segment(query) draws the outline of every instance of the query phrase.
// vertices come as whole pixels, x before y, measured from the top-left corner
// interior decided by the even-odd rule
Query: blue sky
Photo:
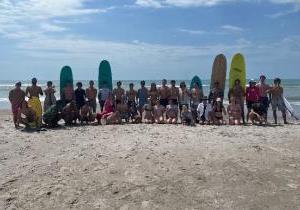
[[[284,78],[300,78],[299,60],[300,56],[300,0],[121,0],[0,0],[0,79],[29,79],[34,76],[43,79],[58,79],[60,69],[65,65],[71,65],[76,79],[96,79],[98,66],[102,59],[108,59],[111,63],[114,79],[189,79],[196,74],[205,79],[210,78],[213,59],[218,53],[225,53],[229,64],[233,53],[242,52],[246,56],[247,72],[248,78],[257,78],[262,72],[271,78],[277,76]]]

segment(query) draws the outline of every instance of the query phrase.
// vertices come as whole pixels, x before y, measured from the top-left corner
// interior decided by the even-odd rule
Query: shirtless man
[[[277,108],[282,112],[282,116],[284,121],[284,124],[287,124],[286,113],[286,109],[283,98],[283,89],[281,86],[281,79],[277,78],[274,80],[274,84],[272,88],[267,91],[267,92],[271,94],[271,102],[275,124],[277,124]]]
[[[44,106],[44,112],[46,112],[48,108],[52,107],[51,106],[56,104],[56,99],[55,94],[56,90],[55,89],[55,85],[54,87],[52,81],[48,81],[47,84],[47,86],[45,90],[44,91],[45,95]]]
[[[165,86],[167,85],[167,80],[165,79],[162,80],[162,85],[159,89],[158,91],[160,100],[160,104],[164,106],[165,108],[168,104],[168,102],[170,95],[170,91],[169,87]]]
[[[80,119],[79,110],[77,109],[76,102],[74,101],[72,101],[66,105],[63,109],[62,113],[62,117],[64,120],[66,125],[69,125],[76,124],[78,118],[79,119]]]
[[[152,107],[153,106],[155,105],[157,100],[158,100],[159,96],[159,92],[155,83],[151,83],[151,86],[149,92],[148,91],[149,96],[148,100],[150,100],[149,103],[151,103]]]
[[[95,116],[92,112],[92,109],[89,103],[89,101],[85,101],[87,102],[81,107],[79,114],[80,114],[80,120],[82,125],[85,121],[87,125],[89,123],[91,122],[94,122],[95,120]]]
[[[90,80],[92,81],[89,81],[89,86],[86,90],[86,97],[88,101],[89,106],[92,108],[92,112],[95,113],[96,113],[97,105],[96,100],[97,94],[97,90],[98,89],[94,88],[94,81]]]
[[[258,89],[259,87],[260,97],[260,102],[262,106],[264,113],[264,117],[267,122],[267,120],[269,104],[268,90],[271,88],[266,82],[266,77],[263,75],[260,76],[260,81],[257,85]]]
[[[179,106],[180,112],[182,111],[182,107],[185,106],[188,108],[189,108],[190,104],[190,96],[191,94],[189,90],[187,89],[186,84],[185,82],[181,82],[180,84],[179,93]]]
[[[127,122],[129,122],[129,110],[128,106],[125,101],[125,99],[124,97],[121,101],[121,103],[118,103],[116,106],[116,111],[118,111],[120,115],[121,120],[123,120],[123,119]]]
[[[161,105],[159,100],[157,100],[156,105],[154,107],[154,115],[155,123],[160,124],[164,123],[164,117],[165,107],[162,105]]]
[[[170,91],[170,95],[169,100],[172,100],[173,102],[173,104],[178,105],[179,97],[179,89],[180,88],[176,87],[176,81],[174,80],[171,81],[171,86],[169,90]]]
[[[63,102],[65,105],[75,100],[75,92],[72,84],[71,83],[67,83],[63,90],[63,92],[61,98]]]
[[[21,82],[17,82],[15,85],[15,88],[10,91],[9,94],[9,99],[11,104],[13,117],[13,121],[16,128],[20,127],[19,126],[18,119],[18,114],[19,110],[21,107],[22,103],[25,99],[25,93],[21,88]]]
[[[135,84],[131,83],[129,85],[129,89],[130,90],[126,91],[126,95],[128,107],[130,107],[134,104],[136,104],[137,95],[137,91],[135,90],[134,89],[134,85]]]
[[[35,107],[34,111],[36,112],[37,122],[38,120],[38,126],[41,126],[42,124],[42,106],[39,98],[40,94],[42,97],[43,93],[42,89],[41,87],[37,85],[37,80],[38,79],[34,78],[32,80],[32,86],[27,87],[25,93],[28,98],[29,98],[28,103],[31,107],[33,103],[34,105],[35,103]]]
[[[244,107],[245,92],[244,87],[241,86],[240,81],[238,78],[235,82],[234,86],[233,88],[229,90],[228,97],[229,95],[229,102],[231,97],[234,97],[236,101],[236,103],[240,104],[241,110],[241,115],[243,123],[244,124],[245,124]]]
[[[115,103],[116,105],[121,103],[125,95],[125,90],[120,86],[122,86],[122,82],[120,81],[119,81],[117,83],[117,89],[116,87],[113,91],[113,95],[115,100]]]
[[[26,128],[36,128],[38,124],[38,123],[35,112],[32,108],[29,107],[27,102],[24,99],[19,110],[18,111],[18,124],[20,123],[26,126],[24,127]]]
[[[137,93],[138,107],[139,111],[142,116],[142,110],[144,105],[146,104],[148,96],[148,90],[145,86],[145,81],[141,81],[141,86],[140,90],[139,88]]]

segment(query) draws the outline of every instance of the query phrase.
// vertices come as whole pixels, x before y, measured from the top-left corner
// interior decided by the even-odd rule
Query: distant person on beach
[[[180,112],[182,111],[182,107],[185,106],[188,108],[189,108],[190,102],[190,98],[191,94],[189,90],[187,89],[186,84],[185,82],[181,82],[180,84],[179,93],[179,108]]]
[[[241,110],[241,115],[243,123],[244,124],[245,124],[245,120],[244,107],[244,102],[245,94],[244,87],[241,86],[241,83],[239,79],[236,79],[233,88],[229,90],[228,97],[230,102],[231,97],[234,97],[236,101],[236,103],[240,104]]]
[[[11,104],[11,108],[13,116],[13,121],[16,128],[20,127],[19,126],[18,119],[18,114],[19,110],[21,107],[22,103],[25,99],[25,93],[21,88],[21,82],[17,82],[15,85],[15,88],[10,91],[9,94],[9,100]]]
[[[136,104],[130,104],[132,105],[128,107],[129,109],[129,116],[131,120],[132,123],[141,123],[142,121],[142,117],[138,109]]]
[[[224,98],[224,91],[221,89],[220,84],[219,82],[215,82],[212,89],[211,90],[209,94],[209,101],[210,99],[213,103],[216,102],[217,98],[221,98],[222,102]]]
[[[109,96],[110,95],[112,94],[110,89],[108,88],[107,84],[108,83],[104,81],[103,83],[103,87],[99,90],[98,97],[99,102],[100,106],[101,113],[103,111],[105,102]]]
[[[256,81],[252,79],[251,81],[250,79],[249,85],[246,89],[246,97],[247,111],[248,109],[247,116],[247,121],[248,123],[249,115],[250,111],[251,113],[252,105],[260,102],[260,91],[258,87],[256,85]]]
[[[157,88],[156,83],[151,83],[150,89],[148,93],[149,93],[149,97],[151,105],[153,106],[157,103],[156,102],[159,98],[159,92]]]
[[[264,117],[267,122],[268,113],[269,103],[268,91],[269,91],[271,87],[266,83],[266,76],[262,75],[261,74],[259,83],[257,85],[258,89],[259,87],[260,97],[260,102],[262,106],[264,114]]]
[[[39,118],[38,120],[35,112],[32,108],[28,106],[28,104],[24,99],[23,101],[20,108],[18,112],[18,124],[22,124],[25,125],[25,128],[30,129],[34,129],[38,127],[39,127]]]
[[[160,104],[165,107],[169,104],[168,103],[170,95],[170,89],[167,85],[167,80],[165,79],[163,79],[161,85],[158,90],[159,94]]]
[[[222,125],[226,124],[224,118],[224,117],[222,116],[227,114],[222,102],[221,98],[218,98],[214,104],[213,107],[214,124],[217,125]]]
[[[120,104],[125,96],[125,91],[122,87],[122,83],[123,82],[119,81],[117,83],[117,89],[116,87],[113,91],[113,94],[115,102],[115,105]]]
[[[86,101],[84,105],[81,108],[79,113],[80,115],[80,121],[82,125],[85,121],[86,124],[93,123],[95,120],[95,114],[94,116],[93,111],[92,109],[89,101]]]
[[[229,125],[240,125],[241,123],[241,111],[242,113],[240,103],[236,101],[235,97],[231,97],[230,99],[230,103],[227,108],[227,112],[229,116]]]
[[[39,128],[42,124],[42,106],[39,97],[43,95],[43,92],[41,87],[37,85],[37,80],[38,79],[34,78],[32,80],[32,85],[26,88],[25,95],[29,98],[28,103],[29,106],[36,112],[36,116]]]
[[[75,100],[75,94],[73,86],[71,83],[67,83],[65,87],[64,86],[63,91],[61,99],[63,101],[64,105],[65,105]]]
[[[66,105],[63,109],[62,114],[62,118],[65,122],[66,125],[75,125],[80,118],[79,111],[77,108],[77,106],[75,101],[72,101]]]
[[[76,87],[77,85],[77,89],[75,91],[75,99],[77,108],[80,112],[80,110],[85,104],[86,100],[86,93],[84,89],[82,89],[82,85],[83,86],[81,82],[77,82]]]
[[[166,122],[170,124],[177,124],[178,118],[178,107],[177,105],[173,103],[173,100],[169,100],[169,104],[167,105],[166,112]]]
[[[127,104],[129,108],[131,105],[136,104],[137,96],[137,92],[138,91],[134,90],[134,85],[135,84],[131,83],[129,85],[129,89],[130,90],[126,91],[126,94]]]
[[[121,121],[124,120],[126,121],[124,122],[129,122],[130,115],[129,114],[129,106],[127,104],[125,99],[127,98],[123,97],[123,99],[122,99],[120,104],[119,102],[116,106],[116,111],[118,111],[119,112]]]
[[[155,123],[160,124],[164,123],[164,119],[165,107],[162,105],[161,105],[159,100],[157,100],[156,105],[154,107],[154,115]]]
[[[277,124],[277,109],[281,111],[284,122],[284,124],[287,124],[286,113],[286,109],[285,104],[283,98],[283,89],[281,86],[281,79],[277,78],[274,81],[274,83],[271,89],[268,91],[267,92],[271,94],[271,102],[275,124]]]
[[[178,105],[179,97],[179,89],[180,88],[176,87],[176,82],[175,80],[171,80],[171,87],[169,89],[170,94],[169,99],[170,100],[174,101],[173,102],[173,104]]]
[[[141,86],[139,90],[138,88],[137,96],[138,106],[139,113],[142,115],[143,106],[146,104],[147,100],[148,96],[149,97],[148,93],[148,89],[145,86],[145,82],[144,80],[140,82]]]
[[[143,108],[144,116],[144,121],[147,125],[148,124],[154,123],[154,107],[152,105],[151,98],[148,98],[147,102],[144,106]]]
[[[197,123],[199,123],[199,121],[197,117],[198,113],[197,115],[197,110],[199,103],[200,105],[201,99],[202,99],[204,95],[202,90],[199,88],[199,84],[197,83],[195,83],[191,90],[191,111],[193,115],[194,121]]]
[[[45,95],[44,106],[44,112],[46,112],[51,106],[56,104],[56,99],[55,94],[56,90],[55,89],[55,85],[54,87],[52,81],[48,81],[47,84],[47,86],[45,90],[44,91]]]
[[[58,126],[58,122],[60,121],[62,117],[63,103],[61,100],[57,100],[55,104],[51,106],[44,112],[43,116],[43,120],[46,125],[46,127],[50,128],[54,128]]]
[[[89,82],[89,86],[86,90],[86,97],[88,101],[88,103],[91,108],[93,113],[96,113],[97,105],[96,99],[97,95],[97,90],[94,86],[94,81],[92,80],[90,81]]]
[[[213,108],[211,102],[206,95],[202,99],[201,103],[198,105],[197,110],[198,116],[198,120],[202,122],[201,123],[203,126],[205,123],[210,124],[213,122],[212,109]]]
[[[105,119],[114,113],[113,95],[110,92],[104,104],[103,111],[102,111],[99,113],[97,113],[96,118],[98,122],[98,124],[101,124],[101,119]]]
[[[184,105],[182,107],[181,117],[181,121],[183,125],[194,126],[195,124],[192,113],[191,112],[187,107],[188,106]]]

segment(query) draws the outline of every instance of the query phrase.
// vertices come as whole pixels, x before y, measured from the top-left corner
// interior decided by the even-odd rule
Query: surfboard
[[[246,86],[246,66],[244,57],[242,54],[238,53],[239,54],[235,54],[232,59],[231,64],[229,78],[229,87],[230,89],[233,88],[235,82],[238,78],[241,82],[241,85],[244,89]]]
[[[60,95],[61,97],[64,89],[64,87],[68,84],[72,84],[73,87],[73,75],[72,70],[69,66],[65,66],[61,69],[60,78]]]
[[[194,76],[190,84],[190,90],[191,90],[194,88],[194,84],[197,83],[198,83],[199,87],[200,90],[203,91],[203,87],[201,79],[197,76]]]
[[[106,83],[107,87],[111,90],[113,89],[112,78],[112,76],[110,64],[107,60],[102,60],[99,67],[98,84],[99,89],[103,88],[104,87],[104,83]]]
[[[214,84],[217,82],[219,83],[219,87],[223,90],[224,93],[225,87],[226,78],[227,68],[227,63],[225,55],[221,54],[220,54],[216,56],[213,63],[212,72],[211,78],[210,89],[213,89],[214,88]]]
[[[291,117],[294,117],[297,121],[298,119],[299,121],[300,117],[296,112],[292,106],[289,102],[284,96],[283,98],[285,105],[285,106],[287,110],[289,114],[290,112]]]

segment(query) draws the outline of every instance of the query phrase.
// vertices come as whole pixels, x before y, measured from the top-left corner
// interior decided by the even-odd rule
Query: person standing
[[[73,85],[72,83],[67,83],[65,87],[63,89],[63,94],[62,92],[61,100],[62,100],[64,105],[66,105],[71,102],[75,100],[75,94],[74,90]]]
[[[114,89],[113,92],[114,99],[115,103],[115,105],[117,105],[121,103],[125,96],[125,91],[122,87],[122,83],[123,82],[119,81],[117,83],[117,88]]]
[[[248,111],[247,114],[247,123],[249,119],[249,112],[250,114],[252,107],[253,109],[253,105],[259,103],[260,101],[260,93],[259,89],[256,85],[256,81],[254,80],[250,80],[249,85],[250,86],[246,88],[246,102]]]
[[[19,126],[18,119],[18,114],[20,107],[21,109],[22,103],[25,99],[25,93],[21,88],[21,82],[17,82],[15,85],[15,88],[10,91],[9,94],[9,100],[11,104],[12,111],[13,117],[13,121],[16,128],[20,127]]]
[[[197,110],[198,106],[200,103],[203,97],[204,97],[203,90],[199,88],[201,87],[199,85],[196,81],[196,83],[194,83],[194,87],[191,90],[191,111],[193,115],[195,123],[199,123],[199,120],[197,114],[198,116]]]
[[[34,78],[32,80],[32,86],[27,87],[25,93],[28,98],[29,98],[28,102],[28,106],[32,108],[35,112],[37,122],[37,126],[40,127],[42,124],[42,106],[39,98],[40,94],[42,97],[43,93],[42,89],[41,87],[37,85],[37,80],[38,79]]]
[[[170,91],[170,95],[169,100],[171,100],[174,102],[172,103],[178,106],[179,96],[179,89],[180,88],[176,87],[176,82],[175,80],[171,80],[171,86],[169,90]]]
[[[48,81],[47,83],[47,87],[44,91],[45,95],[44,108],[44,112],[46,112],[51,106],[56,104],[56,100],[55,93],[56,91],[54,86],[53,85],[52,81]]]
[[[105,102],[111,93],[111,91],[108,87],[107,84],[108,83],[104,81],[103,83],[103,87],[99,89],[98,98],[100,106],[101,113],[103,111]]]
[[[239,79],[236,79],[233,88],[230,89],[228,95],[229,101],[231,101],[231,98],[234,97],[236,101],[237,104],[240,104],[241,110],[241,115],[243,123],[244,124],[245,124],[244,107],[244,102],[245,94],[244,87],[241,86],[241,83]]]
[[[98,89],[94,88],[94,81],[90,80],[92,81],[89,81],[89,86],[86,90],[86,97],[88,101],[88,103],[94,114],[95,112],[96,114],[97,105],[96,100],[97,94],[97,90]]]
[[[134,84],[132,83],[129,84],[129,89],[126,93],[127,104],[129,106],[127,107],[136,106],[137,92],[138,91],[134,90]]]
[[[224,96],[224,92],[220,87],[220,85],[218,81],[217,80],[214,84],[214,85],[209,94],[209,101],[210,99],[213,103],[216,102],[217,98],[221,98],[222,102],[223,102]]]
[[[166,107],[168,104],[169,99],[170,95],[170,89],[167,85],[167,80],[165,79],[162,80],[162,85],[158,90],[160,100],[160,104],[163,105],[166,109]]]
[[[139,89],[138,90],[137,94],[138,108],[141,115],[142,115],[143,108],[144,106],[147,102],[148,94],[148,90],[145,86],[145,81],[141,81],[141,88]]]
[[[185,107],[189,108],[190,102],[190,96],[191,94],[189,90],[187,89],[186,84],[185,82],[181,82],[180,84],[179,93],[179,109],[181,113],[183,106],[187,106]]]
[[[77,88],[75,91],[75,96],[76,106],[78,110],[79,112],[82,106],[83,107],[85,104],[86,98],[86,94],[85,90],[82,89],[82,84],[83,83],[79,82],[76,84]]]
[[[258,89],[259,87],[260,97],[260,103],[262,107],[264,115],[264,117],[267,123],[268,112],[269,104],[268,90],[269,91],[271,87],[266,83],[266,77],[263,75],[260,76],[260,81],[257,85]]]

